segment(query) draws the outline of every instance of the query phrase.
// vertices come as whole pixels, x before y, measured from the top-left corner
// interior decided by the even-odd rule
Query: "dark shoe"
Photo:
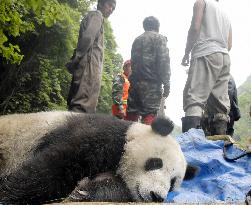
[[[214,120],[216,121],[212,121],[210,124],[210,128],[212,136],[213,135],[226,135],[227,127],[227,122],[224,120]]]
[[[80,106],[78,105],[74,105],[76,106],[69,106],[68,111],[82,113],[86,113],[86,110]]]
[[[232,128],[228,128],[226,132],[226,134],[231,136],[232,138],[234,134],[234,129]]]
[[[210,119],[210,129],[211,135],[226,135],[227,131],[228,116],[226,114],[218,113],[216,114],[214,114]]]
[[[187,116],[185,117],[184,117],[180,120],[182,120],[182,131],[183,133],[188,131],[188,130],[192,128],[199,129],[201,128],[201,117],[195,116]]]
[[[202,116],[201,121],[201,127],[203,130],[205,134],[205,136],[211,136],[210,128],[210,124],[209,121],[208,116]]]

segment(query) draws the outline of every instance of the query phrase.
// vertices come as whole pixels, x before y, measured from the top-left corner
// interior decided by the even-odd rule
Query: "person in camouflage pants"
[[[103,60],[104,40],[103,41],[104,35],[104,18],[108,18],[114,10],[116,5],[116,0],[98,0],[97,10],[93,11],[89,11],[88,13],[82,21],[80,25],[79,35],[78,40],[77,47],[70,62],[66,64],[67,68],[72,75],[72,81],[67,100],[68,108],[71,111],[78,112],[95,113],[99,95],[100,91],[101,83]]]
[[[132,46],[131,53],[132,73],[129,79],[130,83],[131,83],[129,91],[127,114],[126,119],[132,121],[138,121],[140,116],[142,117],[142,122],[146,124],[151,124],[156,116],[159,109],[162,96],[166,98],[169,94],[170,88],[170,64],[169,51],[167,47],[167,38],[159,33],[159,27],[160,25],[158,19],[152,16],[144,18],[143,25],[145,32],[135,39]],[[165,88],[163,93],[162,85]]]

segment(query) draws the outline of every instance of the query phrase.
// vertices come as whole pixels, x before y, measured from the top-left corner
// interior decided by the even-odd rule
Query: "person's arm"
[[[158,49],[157,53],[158,71],[161,83],[164,85],[164,90],[163,97],[168,97],[170,90],[170,77],[171,73],[170,64],[169,50],[167,47],[167,41],[166,37],[162,36],[162,39],[161,37],[157,47]]]
[[[122,75],[117,75],[114,79],[113,83],[112,92],[112,96],[113,104],[117,104],[119,109],[123,111],[124,107],[123,109],[123,98],[122,100],[123,94],[123,89],[124,79]]]
[[[228,41],[228,51],[230,51],[232,47],[232,28],[230,27]]]
[[[198,38],[200,30],[204,12],[205,7],[205,3],[204,0],[197,0],[194,5],[193,10],[193,16],[192,18],[191,25],[188,32],[187,41],[186,45],[185,54],[182,60],[182,63],[180,63],[184,66],[188,66],[189,64],[189,56],[192,49]]]
[[[78,43],[76,53],[77,58],[80,58],[84,56],[93,44],[95,39],[97,35],[100,30],[103,23],[103,18],[101,13],[97,12],[94,12],[88,16],[86,28],[81,28],[79,33],[80,37],[79,36]]]

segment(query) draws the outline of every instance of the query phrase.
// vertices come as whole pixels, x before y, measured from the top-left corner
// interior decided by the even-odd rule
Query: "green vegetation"
[[[180,126],[175,125],[173,130],[171,134],[172,136],[177,137],[177,136],[182,134],[182,130]]]
[[[66,101],[71,80],[71,76],[67,71],[64,65],[69,60],[76,45],[80,21],[83,16],[90,8],[95,0],[1,0],[0,3],[0,100],[0,114],[15,113],[19,112],[21,113],[52,110],[66,110]],[[112,74],[122,66],[122,57],[116,51],[117,46],[109,22],[105,23],[105,53],[104,72],[100,102],[98,106],[99,112],[110,112],[111,102],[110,98],[111,92]]]
[[[244,145],[247,144],[249,139],[251,139],[251,118],[249,115],[249,111],[251,103],[251,76],[249,76],[244,84],[239,87],[238,90],[238,95],[239,105],[241,113],[241,119],[237,122],[235,124],[235,135],[239,137],[240,137],[240,143]]]

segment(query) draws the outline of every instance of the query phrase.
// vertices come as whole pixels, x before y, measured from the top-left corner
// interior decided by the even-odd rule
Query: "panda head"
[[[145,202],[157,201],[162,202],[166,197],[168,192],[179,186],[184,178],[187,170],[187,163],[179,145],[173,137],[168,136],[174,127],[172,121],[166,118],[157,118],[152,124],[151,126],[138,123],[133,123],[127,131],[125,149],[117,170],[117,174],[121,176],[123,180],[126,184],[130,191],[134,201],[147,201]],[[195,174],[195,170],[189,174]]]

